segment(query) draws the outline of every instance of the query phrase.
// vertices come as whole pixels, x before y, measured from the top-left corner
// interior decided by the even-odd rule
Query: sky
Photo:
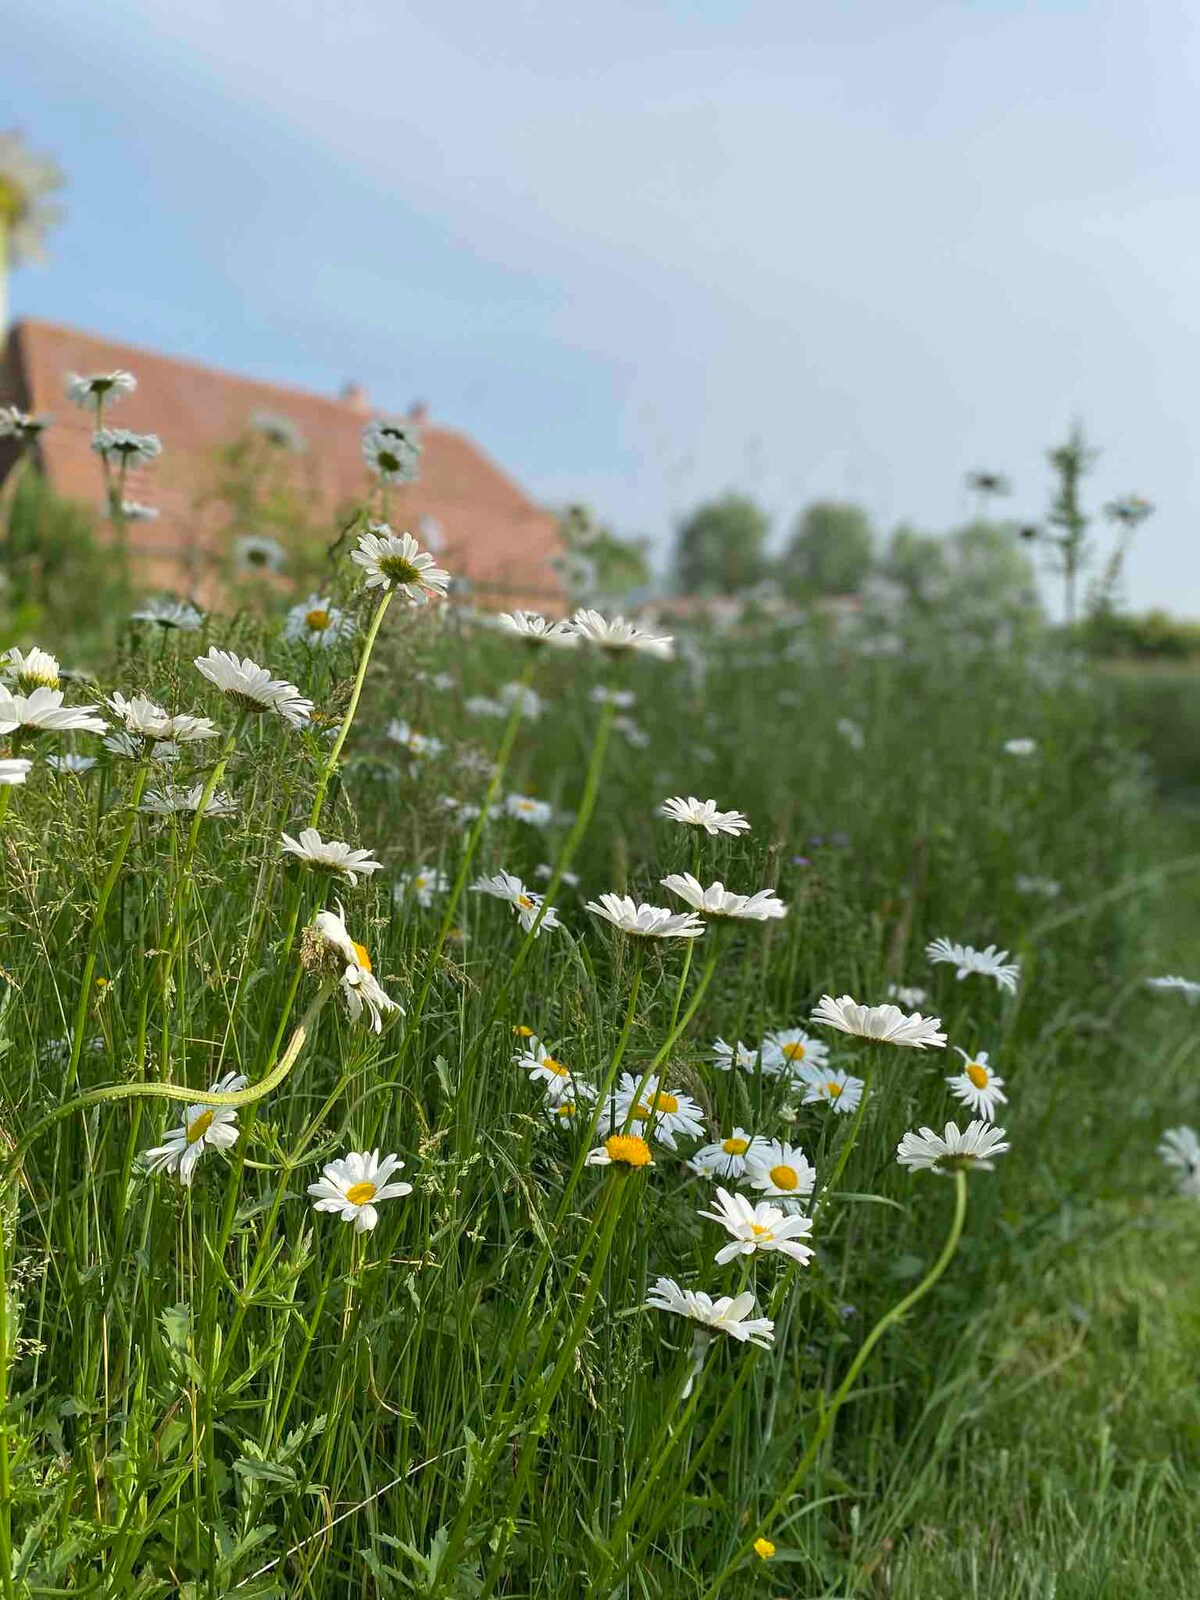
[[[407,0],[105,0],[42,0],[6,13],[0,71],[0,118],[65,168],[67,214],[46,264],[14,274],[12,309],[275,381],[331,393],[356,380],[383,411],[423,400],[437,421],[469,431],[544,503],[586,499],[618,532],[648,538],[664,560],[677,518],[702,498],[738,488],[770,510],[778,542],[803,504],[823,496],[860,500],[884,535],[902,519],[937,532],[969,514],[964,474],[984,467],[1012,478],[1011,516],[1037,520],[1051,493],[1045,452],[1080,418],[1101,453],[1086,490],[1090,507],[1135,490],[1156,502],[1128,564],[1127,601],[1200,615],[1200,456],[1193,443],[1200,333],[1200,9],[1181,0],[958,0]]]

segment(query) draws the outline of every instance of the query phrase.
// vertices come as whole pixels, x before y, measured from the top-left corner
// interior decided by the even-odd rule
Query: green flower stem
[[[393,595],[393,590],[387,586],[381,595],[365,636],[350,700],[340,728],[318,777],[309,825],[315,827],[320,817],[329,784],[337,768],[341,753],[356,715],[373,647]]]
[[[688,1027],[713,976],[719,952],[719,940],[714,936],[709,957],[682,1021],[677,1021],[684,980],[691,961],[686,961],[674,1001],[673,1020],[666,1042],[649,1064],[638,1085],[622,1130],[626,1133],[635,1119],[634,1112],[641,1101],[648,1082],[668,1060],[675,1044]],[[647,1126],[648,1133],[653,1129],[652,1121]],[[690,958],[690,946],[697,941],[688,940]]]
[[[752,1551],[757,1538],[767,1536],[810,1469],[832,1428],[840,1407],[875,1347],[889,1328],[904,1317],[936,1284],[944,1274],[957,1249],[964,1226],[967,1202],[967,1176],[960,1167],[955,1173],[955,1202],[952,1223],[943,1248],[933,1266],[913,1290],[883,1314],[868,1334],[828,1405],[823,1409],[820,1420],[804,1455],[765,1515],[760,1518],[739,1549],[705,1591],[702,1600],[716,1600],[725,1582]]]
[[[823,1186],[814,1209],[814,1216],[830,1194],[835,1192],[859,1137],[870,1092],[872,1073],[872,1066],[868,1065],[864,1070],[864,1081],[860,1102],[831,1174]]]
[[[10,1341],[8,1322],[8,1287],[5,1231],[7,1223],[3,1196],[0,1192],[0,1587],[4,1600],[13,1600],[14,1592],[12,1569],[12,1497],[7,1418]]]
[[[5,785],[0,788],[0,826],[1,828],[7,812],[12,785]]]

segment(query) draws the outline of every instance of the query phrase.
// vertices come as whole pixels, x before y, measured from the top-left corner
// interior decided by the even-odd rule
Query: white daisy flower
[[[496,619],[496,627],[500,631],[508,634],[535,648],[548,645],[557,648],[574,648],[578,643],[578,635],[570,623],[563,621],[550,621],[539,614],[527,611],[517,611],[512,613],[501,613]]]
[[[1033,756],[1037,749],[1037,744],[1034,739],[1027,737],[1019,737],[1006,740],[1003,746],[1004,752],[1015,757],[1026,758]]]
[[[427,756],[435,757],[441,753],[444,748],[443,742],[435,737],[426,735],[411,727],[406,719],[392,719],[385,728],[385,736],[389,741],[399,744],[414,758],[419,759]]]
[[[1145,979],[1146,987],[1156,992],[1179,992],[1185,997],[1189,1004],[1194,1005],[1200,1001],[1200,983],[1177,975],[1158,976]],[[4,715],[0,708],[0,718]]]
[[[681,898],[702,916],[764,922],[784,918],[787,914],[787,907],[770,889],[764,889],[747,896],[728,891],[719,880],[706,888],[690,873],[669,875],[660,881],[662,886]]]
[[[359,875],[366,877],[382,869],[383,864],[373,859],[369,850],[352,848],[345,841],[323,840],[317,829],[309,827],[300,832],[298,838],[282,833],[281,853],[291,853],[309,867],[340,876],[352,885],[357,885]]]
[[[924,988],[917,986],[906,986],[889,983],[887,990],[887,997],[902,1006],[911,1009],[918,1009],[927,1000],[927,992]]]
[[[271,444],[295,454],[303,453],[306,447],[303,435],[297,424],[288,415],[258,407],[249,417],[248,424],[252,431],[259,434]]]
[[[140,760],[148,754],[150,761],[157,763],[167,763],[177,761],[183,753],[180,745],[170,741],[147,744],[145,740],[133,736],[122,728],[109,734],[103,741],[104,748],[113,754],[128,760]]]
[[[605,684],[597,684],[590,689],[588,699],[593,703],[601,705],[609,705],[618,710],[629,710],[636,704],[636,696],[633,691],[611,687]]]
[[[800,1148],[778,1139],[757,1141],[747,1161],[747,1175],[750,1186],[771,1197],[782,1201],[785,1209],[799,1207],[813,1194],[817,1173]]]
[[[821,1071],[829,1053],[829,1047],[825,1042],[810,1035],[802,1027],[769,1032],[764,1040],[762,1050],[764,1070],[773,1075],[788,1075],[795,1079],[803,1067],[814,1067]]]
[[[404,423],[387,420],[374,420],[364,429],[362,439],[362,453],[367,466],[385,482],[411,482],[417,478],[422,447],[415,429]]]
[[[1004,1080],[989,1067],[988,1052],[979,1052],[972,1056],[959,1047],[953,1047],[963,1060],[964,1065],[961,1073],[947,1077],[946,1081],[956,1099],[965,1104],[973,1114],[988,1122],[995,1122],[995,1106],[1008,1102],[1003,1090]]]
[[[288,611],[284,626],[284,636],[291,641],[301,641],[315,648],[327,649],[352,636],[355,630],[353,619],[328,599],[312,593],[304,602],[293,607]]]
[[[167,597],[150,599],[131,615],[131,620],[155,625],[166,631],[179,631],[186,632],[197,631],[202,627],[204,619],[203,613],[193,605]]]
[[[865,1086],[865,1080],[851,1075],[841,1069],[815,1065],[800,1069],[799,1080],[805,1087],[802,1105],[827,1103],[835,1114],[847,1115],[858,1109]]]
[[[548,881],[553,877],[555,869],[550,863],[541,863],[534,867],[534,875],[544,881]],[[561,884],[570,888],[576,888],[580,882],[579,875],[570,869],[566,869],[562,872],[560,880]]]
[[[158,520],[160,513],[159,508],[134,500],[126,499],[121,502],[120,517],[124,522],[143,524]],[[112,508],[106,504],[102,509],[106,516],[112,516]]]
[[[549,804],[534,797],[515,793],[507,795],[504,802],[505,812],[509,817],[538,828],[544,828],[549,825],[553,818],[553,810]]]
[[[236,1107],[198,1103],[186,1106],[178,1126],[167,1131],[162,1144],[146,1151],[141,1159],[150,1173],[164,1171],[176,1177],[186,1187],[190,1187],[198,1164],[207,1149],[227,1150],[235,1144],[239,1133]],[[231,1072],[219,1079],[211,1088],[214,1093],[237,1093],[247,1086],[248,1078]]]
[[[0,406],[0,439],[11,438],[26,444],[34,442],[50,424],[51,418],[26,413],[15,406]]]
[[[541,717],[544,707],[544,700],[532,687],[514,681],[505,684],[498,692],[497,703],[506,716],[514,707],[519,707],[522,718],[529,721],[534,721]]]
[[[648,1307],[688,1318],[706,1328],[722,1331],[740,1342],[748,1342],[769,1349],[774,1340],[774,1323],[770,1318],[749,1316],[756,1306],[753,1292],[745,1291],[735,1297],[721,1297],[715,1300],[703,1292],[682,1289],[672,1278],[660,1277],[651,1288],[645,1303]]]
[[[162,791],[152,790],[147,791],[139,808],[141,812],[157,815],[195,814],[201,803],[205,786],[202,782],[189,788],[185,786],[172,786]],[[238,809],[237,804],[228,793],[216,789],[209,797],[203,812],[205,818],[236,816]]]
[[[1057,898],[1061,893],[1062,885],[1059,881],[1048,877],[1017,874],[1014,881],[1017,892],[1023,896],[1038,897],[1050,899]]]
[[[27,653],[17,648],[9,649],[0,660],[0,666],[9,682],[13,683],[19,692],[27,694],[39,688],[56,689],[60,687],[60,666],[58,660],[48,652],[37,647],[32,647]]]
[[[671,820],[701,828],[710,836],[721,834],[735,837],[749,831],[750,823],[740,811],[722,811],[718,809],[715,800],[709,799],[702,801],[693,796],[667,798],[659,808],[659,814]]]
[[[275,712],[292,726],[299,727],[308,721],[313,709],[313,703],[301,695],[297,687],[286,681],[273,679],[268,671],[248,658],[241,659],[235,654],[211,647],[207,655],[194,661],[197,670],[241,710],[256,714]]]
[[[351,560],[365,572],[365,586],[389,588],[403,595],[413,604],[424,604],[431,597],[444,597],[450,583],[450,573],[436,566],[432,556],[421,551],[417,542],[408,531],[396,536],[386,523],[376,523],[359,537],[358,548],[352,553]]]
[[[32,760],[25,758],[11,758],[5,757],[0,759],[0,787],[14,787],[23,785],[32,766]]]
[[[97,758],[71,752],[60,755],[47,755],[45,764],[53,771],[60,774],[72,774],[81,777],[97,765]]]
[[[830,1026],[847,1034],[919,1049],[928,1047],[943,1048],[948,1040],[940,1030],[940,1018],[924,1017],[919,1014],[907,1015],[894,1005],[871,1006],[857,1003],[849,994],[836,999],[828,995],[823,995],[811,1018],[814,1023]]]
[[[585,904],[585,909],[606,920],[622,932],[638,937],[655,938],[695,938],[705,933],[704,924],[691,912],[681,914],[647,904],[638,904],[629,895],[621,896],[610,892],[601,894],[598,902],[590,901]]]
[[[281,543],[273,537],[253,534],[237,537],[233,547],[235,563],[240,571],[281,572],[285,563],[286,553]]]
[[[12,695],[5,686],[0,685],[0,735],[20,730],[27,733],[86,731],[102,733],[108,726],[96,713],[96,706],[68,707],[63,705],[64,691],[39,687],[28,695]]]
[[[530,1082],[543,1085],[546,1098],[552,1104],[565,1099],[574,1104],[595,1100],[595,1090],[591,1085],[575,1077],[563,1062],[546,1050],[536,1035],[526,1040],[525,1049],[516,1052],[512,1057],[513,1063],[528,1074]]]
[[[1200,1198],[1200,1138],[1191,1126],[1183,1125],[1165,1131],[1157,1152],[1164,1163],[1178,1174],[1178,1188],[1180,1194],[1193,1198]]]
[[[731,1071],[736,1067],[750,1074],[758,1072],[761,1051],[750,1047],[739,1040],[733,1046],[718,1036],[712,1047],[714,1065],[721,1071]]]
[[[343,910],[339,902],[336,911],[322,910],[315,917],[312,926],[315,938],[344,963],[340,983],[343,1000],[352,1023],[365,1019],[374,1032],[381,1033],[383,1017],[403,1011],[403,1007],[385,993],[373,975],[369,953],[364,946],[351,938],[345,923]]]
[[[579,1125],[578,1119],[588,1106],[586,1094],[581,1094],[578,1099],[568,1095],[557,1101],[547,1099],[543,1101],[542,1109],[549,1123],[560,1128],[571,1128]],[[590,1093],[593,1102],[596,1094],[593,1087],[580,1083],[579,1088]]]
[[[609,1136],[598,1146],[589,1151],[585,1159],[585,1165],[593,1166],[625,1165],[635,1169],[655,1164],[648,1144],[641,1136],[633,1133],[625,1134],[616,1133]]]
[[[391,1182],[392,1176],[406,1165],[396,1154],[388,1154],[380,1161],[379,1150],[353,1151],[325,1165],[320,1179],[307,1187],[315,1211],[338,1214],[343,1222],[352,1223],[357,1234],[374,1230],[378,1220],[378,1205],[386,1200],[402,1197],[412,1193],[412,1185],[406,1182]]]
[[[421,866],[412,873],[400,876],[393,888],[393,899],[399,905],[410,893],[420,907],[429,908],[436,897],[445,894],[450,889],[450,878],[444,871],[432,866]]]
[[[950,964],[956,967],[956,976],[960,981],[970,974],[979,974],[993,978],[1001,989],[1015,992],[1020,974],[1020,962],[1008,962],[1008,952],[992,944],[979,951],[972,946],[955,943],[944,937],[940,937],[928,943],[925,954],[931,964]]]
[[[157,434],[140,434],[124,429],[103,428],[94,433],[91,441],[93,451],[109,462],[115,462],[130,467],[152,461],[161,454],[162,446]]]
[[[529,932],[534,926],[543,903],[543,896],[527,888],[519,877],[502,869],[498,874],[480,877],[470,887],[471,891],[502,900],[512,906],[524,931]],[[556,909],[548,906],[537,928],[537,935],[560,926]]]
[[[652,1136],[671,1150],[676,1150],[676,1135],[687,1137],[702,1137],[704,1132],[702,1111],[698,1104],[687,1094],[675,1094],[660,1085],[660,1079],[652,1074],[642,1086],[640,1077],[624,1072],[612,1099],[614,1122],[619,1129],[629,1124],[629,1132],[644,1136],[649,1123]]]
[[[736,1126],[731,1135],[717,1142],[706,1145],[696,1152],[689,1163],[692,1170],[704,1176],[715,1178],[740,1179],[746,1174],[749,1157],[767,1142]]]
[[[905,1133],[897,1148],[897,1161],[910,1171],[929,1170],[944,1174],[977,1167],[983,1170],[993,1170],[995,1157],[1007,1152],[1011,1147],[1004,1141],[1006,1130],[983,1120],[974,1120],[961,1133],[955,1123],[948,1122],[941,1136],[929,1127]]]
[[[220,731],[211,720],[187,715],[171,715],[164,708],[140,694],[128,699],[119,692],[114,692],[105,702],[123,724],[126,732],[136,739],[152,743],[161,741],[177,744],[207,740],[219,735]]]
[[[132,393],[137,389],[137,380],[133,374],[123,369],[116,369],[110,372],[81,375],[69,371],[64,377],[64,390],[67,397],[82,408],[94,408],[98,402],[111,405],[125,395]]]
[[[465,712],[473,716],[481,716],[499,719],[506,715],[505,708],[496,700],[486,696],[476,695],[466,697],[463,703]]]
[[[718,1188],[713,1211],[700,1211],[701,1217],[718,1222],[732,1237],[732,1242],[718,1250],[715,1261],[723,1265],[739,1256],[763,1252],[784,1254],[802,1266],[813,1257],[814,1250],[803,1241],[812,1237],[812,1220],[798,1212],[787,1212],[765,1200],[755,1204],[741,1194]]]
[[[861,725],[849,718],[843,717],[838,719],[836,727],[839,734],[854,751],[861,752],[865,747],[865,735]]]
[[[658,637],[638,628],[620,616],[608,620],[598,611],[584,608],[577,611],[572,620],[574,628],[583,640],[610,654],[636,653],[649,655],[662,660],[671,660],[674,655],[674,639],[669,636]]]

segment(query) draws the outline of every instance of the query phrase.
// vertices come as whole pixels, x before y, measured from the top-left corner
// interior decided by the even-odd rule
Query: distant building
[[[211,590],[213,573],[230,545],[227,515],[206,500],[216,480],[218,452],[264,415],[289,419],[305,445],[282,466],[289,488],[303,499],[307,519],[333,538],[339,513],[362,502],[373,482],[361,455],[362,426],[378,413],[353,385],[337,399],[261,382],[51,324],[27,319],[14,325],[0,358],[0,403],[54,418],[38,443],[42,468],[55,491],[99,508],[103,500],[100,463],[91,449],[92,419],[64,396],[64,375],[126,368],[138,377],[137,393],[122,398],[106,419],[111,425],[160,435],[164,452],[155,462],[128,474],[127,497],[159,508],[158,520],[130,525],[127,543],[142,586],[181,593]],[[413,407],[408,419],[417,424],[424,448],[418,480],[392,489],[389,522],[437,548],[439,559],[483,605],[529,605],[562,610],[564,593],[548,561],[562,549],[556,522],[464,434],[426,421],[422,407]],[[15,459],[11,451],[0,459],[0,479]]]

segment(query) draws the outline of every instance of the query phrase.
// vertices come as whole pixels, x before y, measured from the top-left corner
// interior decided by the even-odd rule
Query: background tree
[[[780,564],[780,574],[785,590],[795,598],[818,594],[829,595],[854,593],[860,590],[870,572],[873,561],[873,534],[869,514],[861,507],[848,502],[818,501],[805,508],[797,519],[788,545]]]
[[[946,540],[940,536],[920,531],[909,524],[899,524],[892,534],[883,564],[884,576],[902,587],[912,602],[920,606],[930,605],[945,595],[950,577]]]
[[[685,594],[732,595],[748,589],[765,577],[769,566],[765,549],[770,526],[767,515],[750,497],[732,492],[700,505],[678,526],[674,563],[678,590]]]
[[[590,603],[598,599],[621,600],[648,586],[652,576],[646,541],[621,536],[602,524],[588,505],[578,501],[562,508],[558,514],[558,525],[564,548],[561,556],[554,564],[575,602]]]

